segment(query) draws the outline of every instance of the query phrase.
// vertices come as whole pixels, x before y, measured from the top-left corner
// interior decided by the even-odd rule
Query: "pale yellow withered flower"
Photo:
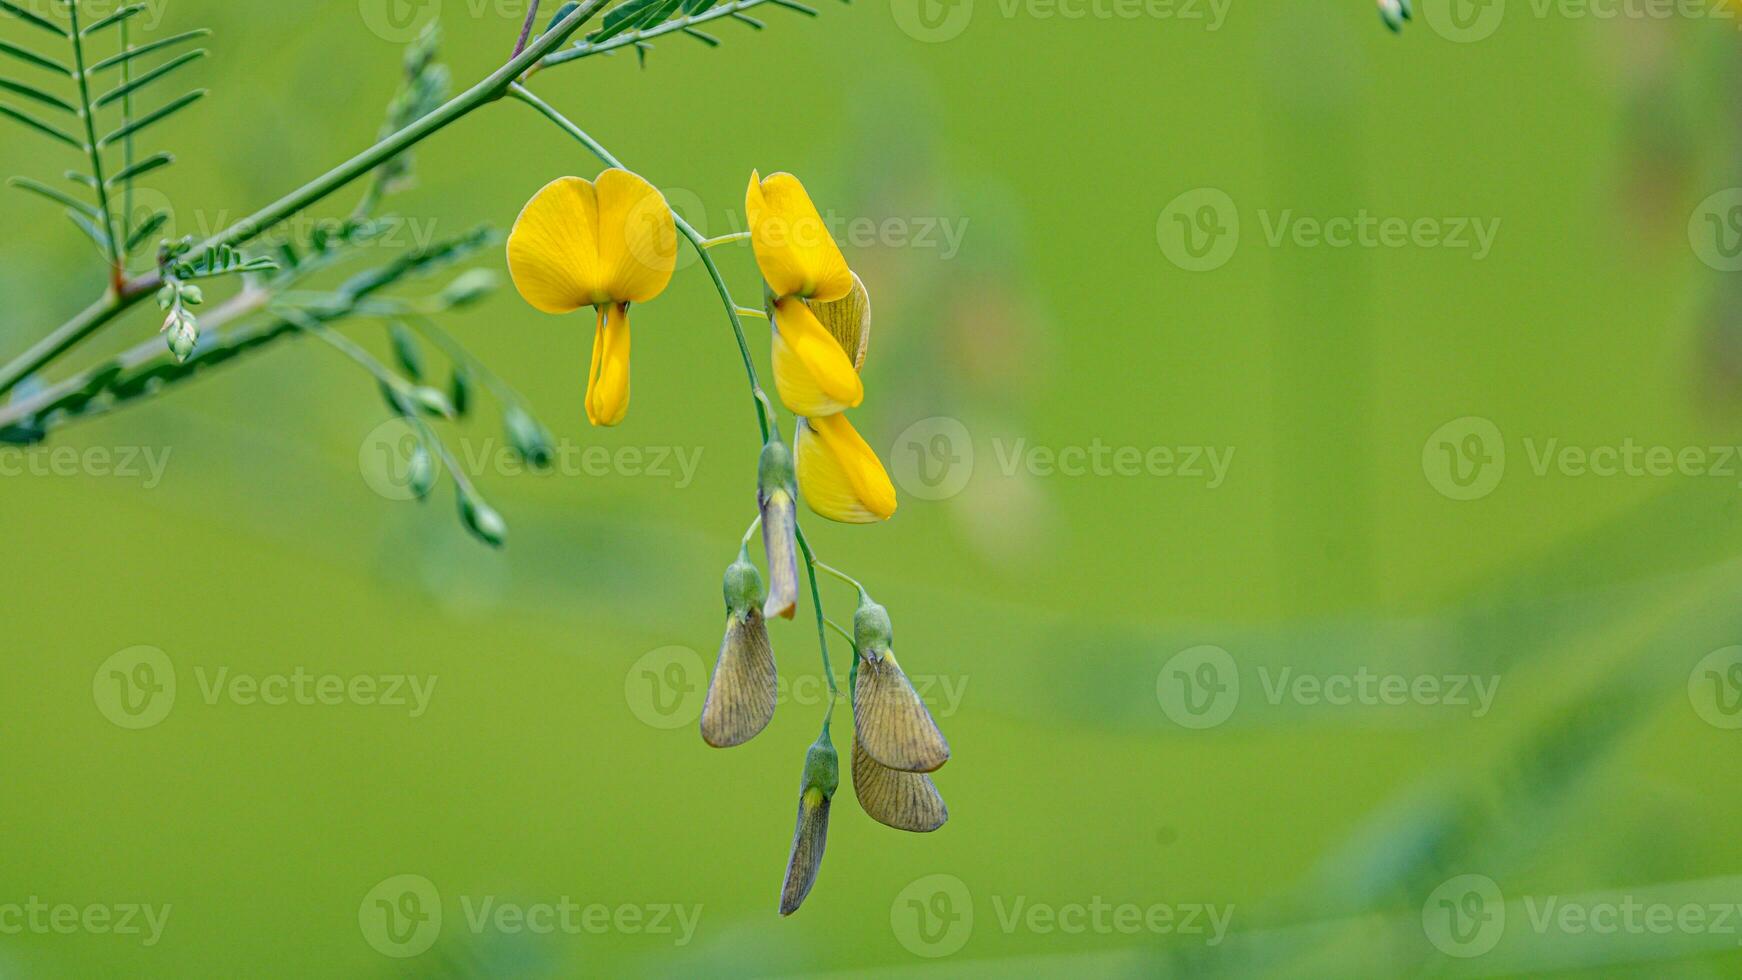
[[[904,772],[886,767],[873,760],[856,738],[852,752],[851,767],[855,794],[862,808],[872,818],[890,827],[911,832],[924,833],[938,830],[948,819],[948,810],[931,776],[924,773]]]
[[[782,889],[779,910],[782,916],[790,915],[798,909],[814,886],[826,846],[831,802],[839,783],[838,755],[832,745],[827,724],[807,754],[794,837]]]
[[[929,773],[942,767],[950,759],[949,747],[931,715],[896,660],[893,650],[892,627],[886,609],[866,597],[855,615],[854,630],[859,659],[855,669],[853,706],[855,719],[856,743],[879,765],[905,773]]]
[[[742,745],[764,730],[774,715],[777,699],[777,669],[762,609],[762,581],[756,569],[742,552],[725,576],[724,591],[728,614],[725,633],[700,720],[701,735],[708,745],[719,748]]]
[[[566,314],[592,305],[597,316],[585,407],[591,424],[612,427],[623,420],[630,401],[630,304],[651,301],[665,290],[675,269],[677,245],[674,215],[660,192],[643,178],[626,170],[611,168],[592,181],[567,176],[545,186],[528,203],[516,221],[507,246],[510,273],[520,294],[529,304],[545,313]]]

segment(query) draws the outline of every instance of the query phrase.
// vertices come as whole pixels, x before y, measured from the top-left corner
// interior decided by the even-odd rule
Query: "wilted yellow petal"
[[[863,650],[858,666],[854,698],[856,744],[883,766],[904,772],[921,773],[934,771],[949,761],[950,749],[931,715],[891,652],[876,653]]]
[[[753,171],[747,193],[746,208],[753,248],[763,275],[777,297],[797,296],[825,301],[839,300],[852,290],[852,276],[845,259],[802,184],[791,174],[777,172],[764,181]]]
[[[762,519],[762,532],[769,574],[769,588],[764,611],[766,616],[790,619],[795,617],[798,594],[798,564],[796,542],[796,503],[786,489],[778,488],[758,495]]]
[[[870,757],[856,739],[853,748],[851,765],[855,794],[865,812],[875,820],[897,829],[920,833],[935,831],[948,821],[948,810],[931,777],[922,773],[903,772],[883,766]]]
[[[797,415],[817,417],[837,414],[864,402],[864,385],[846,351],[801,300],[790,298],[778,302],[774,311],[773,352],[772,358],[778,391],[784,404]]]
[[[602,172],[596,182],[599,236],[599,260],[604,289],[616,302],[647,302],[657,297],[668,286],[676,265],[677,239],[673,214],[663,195],[644,178],[625,170],[613,168]]]
[[[808,506],[820,516],[843,523],[867,524],[887,519],[894,515],[897,505],[894,488],[881,461],[842,414],[820,418],[800,419],[795,454],[800,491]]]
[[[609,300],[603,293],[606,283],[599,262],[598,233],[598,206],[593,184],[581,178],[565,177],[546,185],[530,200],[516,221],[508,241],[507,252],[511,276],[522,297],[535,308],[547,313],[561,314]]]
[[[836,340],[847,354],[856,371],[862,369],[868,352],[872,321],[871,305],[868,291],[860,278],[854,273],[852,291],[845,297],[834,302],[810,301],[808,305],[821,324]]]
[[[775,661],[763,614],[752,605],[743,613],[729,613],[726,631],[700,720],[701,734],[708,745],[721,748],[741,745],[760,733],[774,716],[777,698],[777,674]]]
[[[630,398],[630,332],[627,310],[621,303],[600,309],[585,405],[589,421],[596,426],[615,426],[625,418]]]
[[[815,882],[825,850],[831,802],[830,798],[818,789],[806,789],[801,798],[793,842],[782,890],[779,912],[783,916],[790,915],[798,909],[810,892]]]

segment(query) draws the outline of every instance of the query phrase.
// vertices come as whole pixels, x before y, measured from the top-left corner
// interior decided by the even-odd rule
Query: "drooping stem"
[[[510,58],[517,58],[524,52],[535,26],[540,3],[539,0],[530,0],[528,13],[517,43]]]
[[[822,665],[832,695],[838,695],[838,689],[830,661],[827,638],[825,614],[816,573],[818,564],[813,551],[802,530],[795,525],[795,534],[805,558],[816,617]],[[835,699],[831,698],[831,707]]]
[[[290,217],[315,204],[480,108],[501,98],[515,79],[564,42],[610,0],[586,0],[516,57],[465,92],[335,168],[195,247],[194,253],[224,245],[239,246],[257,238]],[[110,294],[76,318],[62,325],[0,370],[0,396],[10,392],[19,382],[67,352],[150,293],[161,283],[155,271],[136,280],[116,282]],[[99,162],[95,176],[105,212],[110,213]],[[93,121],[87,116],[86,127],[94,158],[98,158]],[[82,53],[76,52],[80,60],[80,86],[84,86]],[[111,245],[115,245],[113,219],[109,213]]]

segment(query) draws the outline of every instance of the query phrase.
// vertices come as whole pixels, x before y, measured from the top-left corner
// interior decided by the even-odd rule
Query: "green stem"
[[[830,661],[828,648],[825,615],[816,573],[818,563],[805,535],[795,522],[795,532],[797,540],[806,559],[809,580],[816,616],[822,665],[832,695],[838,695],[838,689]],[[834,698],[830,698],[832,711]]]
[[[868,590],[855,578],[825,563],[819,561],[814,563],[818,569],[853,587],[862,598],[869,595]]]
[[[477,109],[501,98],[515,79],[564,42],[610,0],[588,0],[531,44],[524,52],[461,95],[318,178],[195,247],[195,254],[222,245],[238,246],[255,239],[288,218],[322,200]],[[132,281],[118,284],[111,294],[73,320],[62,326],[0,370],[0,396],[10,392],[19,382],[80,343],[154,290],[161,280],[155,272]],[[107,214],[108,208],[100,170],[95,175]],[[96,159],[94,126],[87,116],[86,125]],[[81,52],[75,51],[81,62],[81,88],[84,84]],[[114,230],[110,215],[111,246]]]
[[[77,2],[67,4],[71,28],[71,35],[82,118],[86,135],[86,147],[91,164],[106,233],[108,237],[111,272],[111,293],[121,293],[124,277],[121,249],[105,179],[101,149],[98,144],[95,128],[95,113],[92,109]],[[8,384],[0,393],[10,389]]]

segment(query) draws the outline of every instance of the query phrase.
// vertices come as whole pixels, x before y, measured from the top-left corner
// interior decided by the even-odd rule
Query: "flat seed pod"
[[[782,916],[790,915],[798,909],[810,892],[816,880],[826,845],[831,800],[819,791],[810,790],[801,797],[793,843],[782,891],[779,911]]]
[[[879,765],[855,740],[851,765],[855,795],[865,812],[879,822],[896,829],[918,833],[932,832],[940,828],[948,819],[947,808],[931,777],[922,773],[901,772]]]
[[[752,606],[744,612],[729,615],[725,634],[700,721],[701,736],[709,746],[724,748],[744,744],[762,731],[772,719],[777,701],[777,677],[776,666],[763,615],[759,608]]]
[[[868,654],[862,658],[858,670],[854,701],[856,741],[877,762],[889,768],[911,773],[933,772],[949,760],[949,749],[944,737],[891,652],[882,655]]]

